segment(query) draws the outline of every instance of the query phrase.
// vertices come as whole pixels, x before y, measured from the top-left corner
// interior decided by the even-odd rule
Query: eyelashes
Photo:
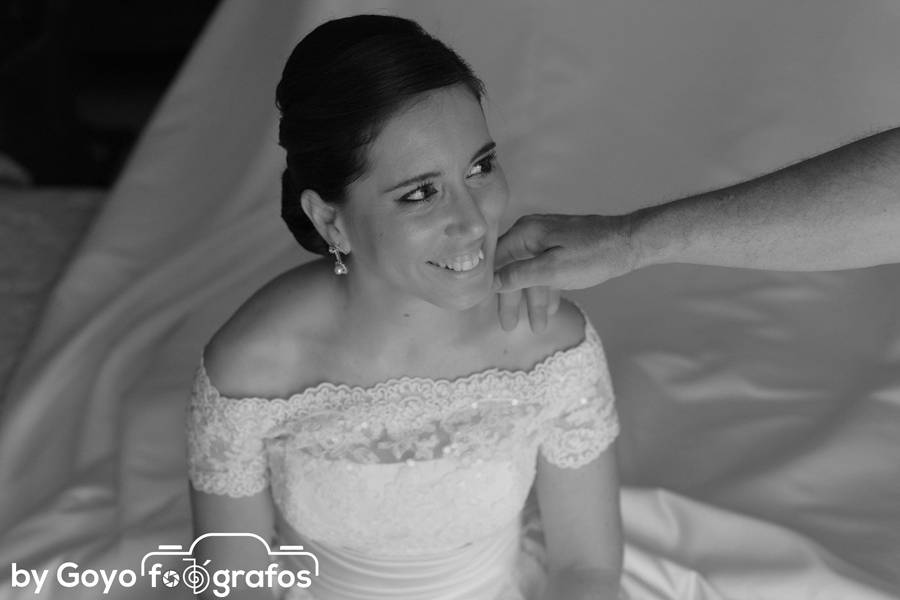
[[[478,167],[479,171],[476,173],[470,172],[469,177],[480,175],[484,175],[492,173],[496,167],[496,162],[497,156],[495,150],[478,161],[473,166],[473,170]]]
[[[413,203],[426,201],[437,193],[437,189],[433,181],[429,180],[424,182],[414,189],[399,198],[399,202]],[[491,174],[495,171],[497,164],[497,153],[494,151],[475,162],[467,175],[467,179],[484,177]]]
[[[426,181],[410,192],[402,196],[399,200],[402,202],[414,203],[426,200],[438,192],[437,191],[432,181]]]

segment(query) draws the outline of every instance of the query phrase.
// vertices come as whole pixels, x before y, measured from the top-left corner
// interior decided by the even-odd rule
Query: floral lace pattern
[[[409,555],[453,549],[505,526],[518,517],[534,477],[538,452],[551,464],[565,468],[577,468],[597,457],[619,433],[611,386],[600,339],[585,318],[585,339],[578,345],[552,354],[528,371],[492,369],[451,380],[403,377],[367,387],[322,383],[286,398],[231,398],[221,395],[207,376],[202,360],[196,375],[188,413],[189,477],[196,490],[235,497],[253,495],[271,484],[273,499],[289,525],[309,538],[337,546],[392,555]]]

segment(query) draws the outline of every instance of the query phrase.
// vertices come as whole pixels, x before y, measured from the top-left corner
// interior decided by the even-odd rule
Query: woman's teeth
[[[461,272],[469,271],[475,268],[484,259],[483,251],[479,250],[476,254],[472,254],[456,257],[449,262],[429,261],[431,264],[442,267],[446,269]]]

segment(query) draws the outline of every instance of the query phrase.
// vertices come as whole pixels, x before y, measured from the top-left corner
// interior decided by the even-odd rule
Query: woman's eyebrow
[[[420,174],[410,178],[405,179],[382,191],[381,194],[386,194],[401,188],[426,181],[442,175],[441,171],[432,171],[426,173]],[[480,156],[494,149],[496,145],[495,141],[490,141],[477,150],[473,155],[469,162],[471,163]]]
[[[482,146],[479,150],[475,152],[475,153],[470,160],[470,163],[474,161],[482,155],[487,153],[496,148],[496,144],[494,141],[490,141]]]

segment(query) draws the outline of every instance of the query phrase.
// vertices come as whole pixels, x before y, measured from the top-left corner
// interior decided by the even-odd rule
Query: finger
[[[529,319],[532,331],[536,333],[541,333],[546,330],[548,318],[549,292],[549,288],[541,286],[524,289],[527,303]]]
[[[512,291],[498,294],[499,315],[501,326],[505,331],[512,331],[518,324],[519,312],[522,294],[520,291]]]
[[[558,311],[561,297],[561,293],[559,289],[553,288],[548,288],[549,292],[548,315],[554,315]]]
[[[557,274],[554,262],[553,250],[549,250],[531,259],[517,261],[495,270],[494,279],[494,287],[496,291],[506,292],[539,286],[560,287],[555,280]]]
[[[523,216],[511,228],[498,238],[494,255],[494,267],[503,266],[512,262],[534,257],[545,249],[545,235],[542,227],[532,220],[526,220]]]

